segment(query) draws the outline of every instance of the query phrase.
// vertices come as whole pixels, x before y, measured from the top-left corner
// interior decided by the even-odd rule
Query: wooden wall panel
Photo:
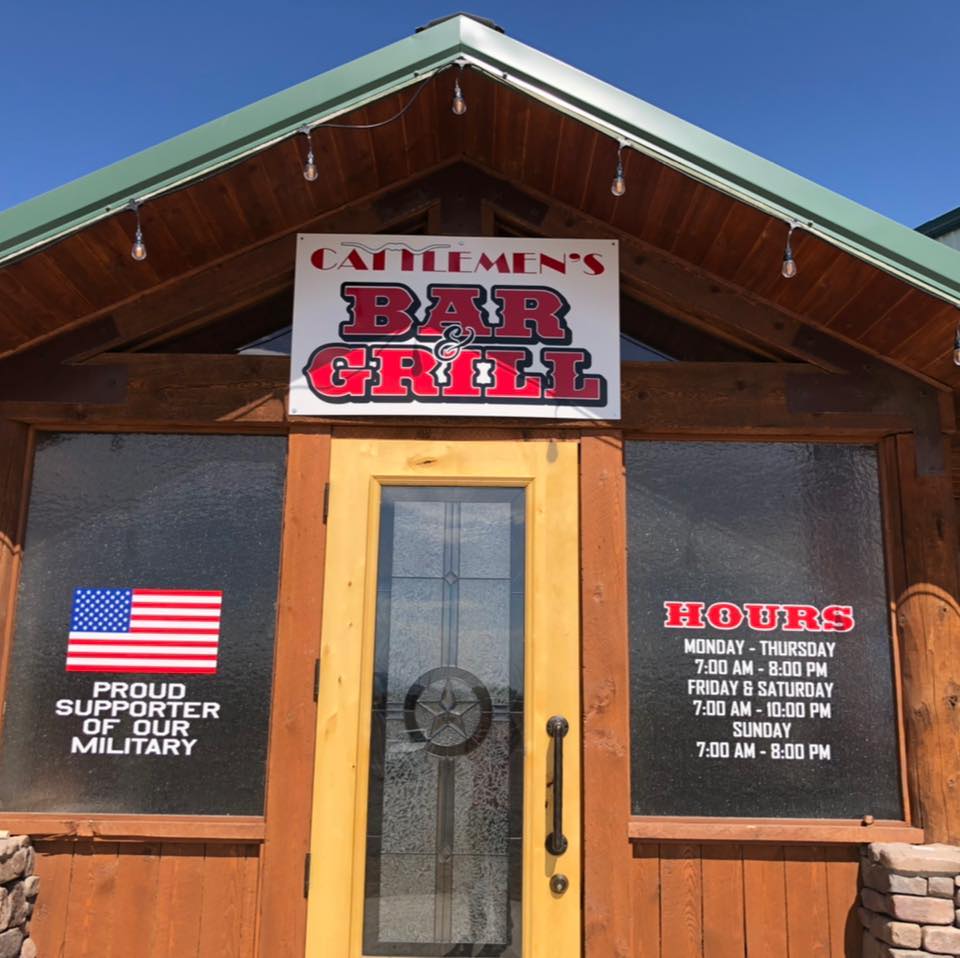
[[[584,922],[587,958],[626,958],[629,954],[630,932],[630,889],[623,877],[633,865],[631,847],[626,840],[626,821],[629,814],[629,783],[623,771],[629,761],[627,612],[625,570],[622,563],[610,563],[609,556],[625,554],[625,487],[623,477],[622,443],[619,433],[584,436],[581,441],[581,500],[589,511],[582,524],[582,578],[584,754],[584,865],[585,907]]]
[[[158,845],[54,841],[38,843],[37,869],[42,885],[30,930],[41,955],[62,958],[131,958],[210,958],[253,958],[259,866],[257,845],[163,843]]]
[[[746,951],[748,955],[788,955],[786,919],[786,894],[783,848],[778,846],[761,846],[746,848],[743,853],[745,922]]]
[[[324,489],[329,474],[330,434],[325,430],[290,435],[277,637],[267,781],[265,845],[263,851],[263,891],[261,905],[260,954],[267,958],[302,958],[305,949],[306,901],[303,888],[304,858],[309,851],[316,721],[316,704],[314,700],[315,667],[320,651],[325,538]]]
[[[31,452],[30,428],[20,423],[0,418],[0,702],[6,685],[6,670],[8,666],[13,633],[13,615],[20,568],[25,511],[26,480]]]
[[[630,874],[632,942],[630,958],[860,958],[860,926],[855,914],[858,901],[858,850],[856,846],[779,845],[714,843],[699,845],[672,843],[634,843]],[[586,955],[591,954],[589,929]]]
[[[927,842],[960,842],[960,754],[955,746],[960,736],[960,716],[956,707],[960,694],[960,575],[958,568],[957,519],[950,474],[919,476],[917,471],[915,439],[905,434],[895,438],[900,528],[891,530],[902,548],[902,565],[895,567],[902,580],[893,584],[900,643],[904,711],[907,739],[909,787],[915,824],[924,828]]]
[[[723,843],[702,846],[703,958],[741,958],[745,954],[743,884],[743,865],[739,846]]]

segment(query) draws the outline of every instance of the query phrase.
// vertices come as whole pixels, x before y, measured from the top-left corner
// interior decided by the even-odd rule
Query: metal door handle
[[[568,847],[568,842],[563,833],[563,739],[569,731],[569,722],[563,716],[554,716],[548,719],[546,729],[548,734],[553,740],[554,767],[553,772],[553,831],[547,836],[546,847],[549,853],[556,856],[564,854]]]

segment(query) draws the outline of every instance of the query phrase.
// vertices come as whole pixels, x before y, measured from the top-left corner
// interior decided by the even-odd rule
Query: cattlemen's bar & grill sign
[[[290,413],[296,415],[367,414],[484,415],[603,419],[619,419],[618,245],[615,241],[379,236],[299,235],[296,273],[291,376]]]

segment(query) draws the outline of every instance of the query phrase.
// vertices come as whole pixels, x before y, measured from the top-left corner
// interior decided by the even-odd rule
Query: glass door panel
[[[573,958],[580,953],[579,826],[579,668],[576,444],[572,443],[417,443],[341,440],[333,443],[308,920],[308,956],[481,956]],[[553,714],[569,719],[561,810],[553,790],[554,754],[545,725]],[[562,811],[566,851],[546,846]]]
[[[380,526],[365,873],[364,955],[521,955],[522,776],[525,490],[521,488],[386,486],[381,491]]]

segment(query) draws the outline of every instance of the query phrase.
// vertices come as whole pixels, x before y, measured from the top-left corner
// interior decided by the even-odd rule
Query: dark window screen
[[[763,443],[671,443],[627,442],[629,611],[631,664],[632,804],[634,815],[836,818],[901,818],[889,610],[886,590],[877,461],[873,447],[829,444]]]
[[[47,434],[37,444],[0,754],[0,809],[57,812],[262,814],[273,652],[286,443],[284,437]]]

